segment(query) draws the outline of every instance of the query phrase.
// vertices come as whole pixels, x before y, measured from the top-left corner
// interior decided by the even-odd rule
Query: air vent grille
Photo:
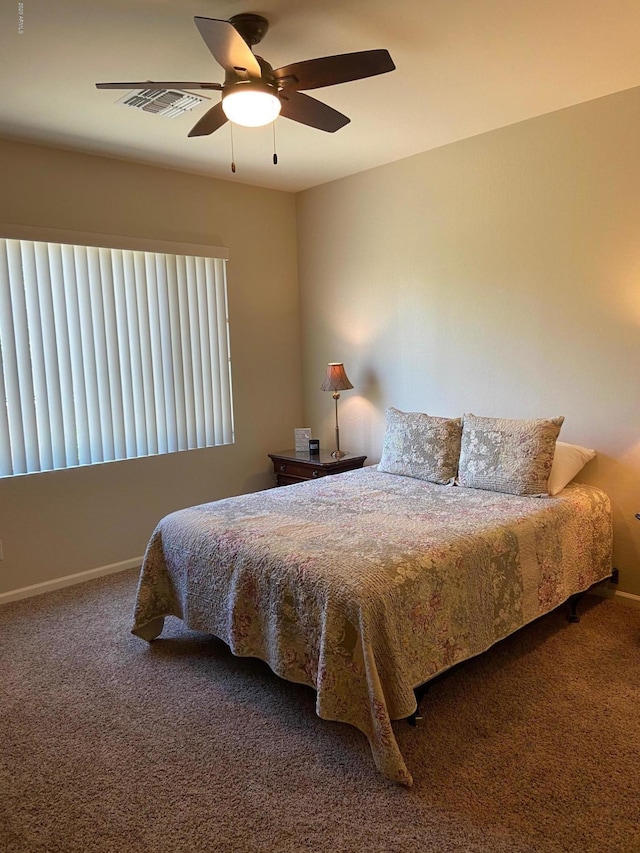
[[[116,102],[125,106],[143,110],[143,111],[171,118],[184,114],[208,99],[203,96],[198,96],[179,90],[145,89],[132,91]]]

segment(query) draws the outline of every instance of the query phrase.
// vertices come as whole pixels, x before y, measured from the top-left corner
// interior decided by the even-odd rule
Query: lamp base
[[[336,459],[340,459],[346,456],[348,454],[347,453],[338,449],[336,450],[332,451],[331,456]]]

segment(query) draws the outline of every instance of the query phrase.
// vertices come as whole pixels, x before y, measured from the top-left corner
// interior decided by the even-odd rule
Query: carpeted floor
[[[640,612],[609,600],[586,598],[580,625],[567,623],[564,609],[542,618],[478,658],[461,665],[435,683],[422,704],[424,723],[415,730],[402,722],[394,723],[401,749],[415,778],[410,791],[386,781],[375,769],[365,737],[351,727],[317,719],[312,690],[281,681],[260,661],[234,658],[220,641],[187,631],[178,620],[169,619],[161,640],[149,645],[129,634],[136,579],[135,570],[0,607],[0,852],[5,853],[130,853],[271,853],[430,853],[592,853],[633,853],[640,850]]]

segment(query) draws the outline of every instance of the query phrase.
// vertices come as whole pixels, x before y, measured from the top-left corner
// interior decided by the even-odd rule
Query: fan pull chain
[[[236,168],[234,152],[233,126],[233,122],[230,122],[231,144],[231,169],[232,173],[236,173]]]
[[[276,121],[272,122],[273,134],[273,164],[276,165],[278,164],[278,157],[276,151],[276,134],[275,129]]]

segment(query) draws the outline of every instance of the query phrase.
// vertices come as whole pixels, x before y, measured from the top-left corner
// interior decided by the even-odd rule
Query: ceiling
[[[640,2],[634,0],[394,0],[259,0],[169,0],[16,0],[0,4],[0,33],[3,85],[0,91],[0,135],[173,168],[271,188],[298,191],[439,146],[558,109],[640,85]],[[224,19],[241,12],[256,12],[270,20],[269,32],[255,50],[275,68],[296,61],[352,51],[387,48],[397,67],[392,73],[314,91],[312,95],[351,117],[351,123],[332,135],[280,118],[274,126],[279,165],[273,166],[273,128],[234,128],[235,175],[230,172],[231,142],[228,124],[209,137],[187,138],[188,131],[208,108],[204,105],[172,120],[115,104],[126,92],[96,90],[94,83],[125,80],[194,80],[223,82],[223,73],[209,52],[193,23],[194,15]],[[214,104],[220,96],[212,90],[208,94]]]

